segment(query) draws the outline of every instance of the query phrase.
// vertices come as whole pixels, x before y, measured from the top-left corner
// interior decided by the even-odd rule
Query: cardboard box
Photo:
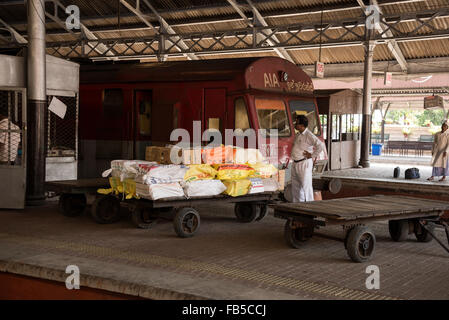
[[[285,170],[278,170],[278,172],[277,174],[273,176],[278,181],[280,188],[279,186],[279,190],[283,191],[284,190],[285,182]]]
[[[145,160],[148,161],[153,161],[157,162],[161,164],[170,164],[172,163],[170,159],[170,153],[171,149],[166,147],[151,146],[147,146],[149,147],[146,147],[146,151]]]

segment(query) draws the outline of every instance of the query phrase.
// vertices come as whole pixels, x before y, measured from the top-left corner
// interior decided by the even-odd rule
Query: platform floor
[[[413,236],[403,243],[392,242],[389,238],[386,223],[376,223],[372,225],[377,237],[378,244],[375,256],[369,263],[359,264],[350,261],[342,243],[325,237],[343,237],[343,231],[339,228],[319,230],[321,235],[315,236],[300,249],[291,249],[284,243],[283,234],[284,220],[273,218],[271,208],[267,217],[261,221],[249,224],[238,223],[234,218],[232,204],[197,207],[202,215],[201,229],[195,237],[186,240],[176,237],[170,220],[162,221],[150,230],[136,229],[123,211],[124,218],[121,222],[111,225],[97,225],[88,214],[75,218],[68,218],[59,214],[55,203],[44,207],[27,209],[23,211],[0,210],[0,272],[8,272],[63,282],[68,275],[63,272],[68,265],[78,265],[81,273],[81,285],[113,292],[157,299],[449,299],[449,255],[434,241],[430,243],[417,243]],[[365,281],[368,276],[365,272],[368,265],[377,265],[380,269],[380,290],[366,290]],[[443,237],[443,231],[438,229],[437,234]]]
[[[369,179],[379,179],[379,180],[399,182],[415,184],[417,183],[429,185],[445,186],[449,187],[449,177],[447,177],[445,182],[439,182],[437,177],[433,182],[427,181],[432,172],[432,167],[428,166],[390,163],[382,163],[370,162],[370,168],[354,168],[341,170],[327,171],[322,175],[325,177],[334,177],[362,179],[368,178]],[[420,179],[407,180],[404,176],[405,170],[412,167],[415,167],[419,169],[420,173]],[[393,177],[394,167],[400,167],[400,177],[396,178]]]

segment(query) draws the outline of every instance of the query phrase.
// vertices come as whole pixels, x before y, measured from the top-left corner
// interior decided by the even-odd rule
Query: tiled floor
[[[284,221],[273,217],[271,210],[266,218],[258,222],[247,224],[239,223],[235,220],[232,205],[218,205],[197,207],[202,217],[200,232],[194,238],[184,239],[176,237],[169,215],[150,230],[135,229],[125,211],[123,220],[114,225],[97,225],[87,212],[78,218],[67,218],[57,213],[57,206],[53,204],[46,207],[27,209],[23,211],[0,210],[0,268],[19,269],[16,264],[40,266],[37,276],[55,274],[44,269],[64,271],[68,264],[79,265],[83,284],[83,275],[96,279],[88,284],[100,288],[109,280],[114,282],[114,290],[130,294],[135,286],[170,290],[175,298],[196,297],[215,299],[398,299],[449,299],[449,255],[434,241],[430,243],[417,243],[413,236],[403,243],[392,242],[389,238],[386,223],[371,224],[377,236],[377,249],[374,257],[369,263],[359,264],[350,261],[342,243],[317,235],[310,240],[300,249],[290,249],[283,240]],[[365,285],[367,265],[377,265],[380,269],[380,290],[367,290]],[[339,228],[319,229],[320,234],[343,238],[343,231]],[[437,232],[442,237],[442,229]]]

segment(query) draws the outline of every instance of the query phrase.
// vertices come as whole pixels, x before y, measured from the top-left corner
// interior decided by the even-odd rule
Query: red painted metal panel
[[[283,99],[287,105],[290,98],[313,99],[312,95],[313,87],[311,79],[300,68],[285,60],[273,57],[255,59],[233,59],[214,61],[194,61],[146,65],[123,65],[82,67],[80,91],[80,140],[118,140],[127,141],[139,140],[143,137],[134,133],[138,130],[137,115],[133,99],[139,99],[135,94],[136,90],[152,90],[152,105],[171,105],[177,114],[177,123],[173,126],[188,130],[193,138],[192,124],[194,120],[203,122],[202,129],[206,129],[206,122],[209,117],[220,118],[221,130],[234,128],[234,97],[244,96],[247,104],[251,126],[255,129],[259,128],[254,103],[254,97],[275,97]],[[121,88],[123,92],[123,118],[114,120],[105,119],[102,101],[103,91],[110,88]],[[293,124],[289,110],[288,115],[292,136],[280,138],[278,149],[281,164],[285,163],[289,157],[294,135]],[[167,116],[174,117],[175,112],[170,112]]]

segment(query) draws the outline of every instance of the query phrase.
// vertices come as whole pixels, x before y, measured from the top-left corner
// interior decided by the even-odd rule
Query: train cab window
[[[291,131],[288,118],[286,106],[283,100],[279,99],[266,99],[256,98],[255,103],[259,124],[259,129],[266,129],[267,135],[276,135],[272,130],[277,130],[277,134],[278,136],[283,137],[291,135]]]
[[[292,114],[292,119],[294,122],[298,115],[305,115],[308,119],[309,122],[308,127],[309,130],[316,135],[319,136],[321,135],[321,129],[316,106],[314,102],[312,101],[294,100],[289,101],[290,111]]]
[[[243,98],[239,98],[235,100],[234,118],[235,116],[234,125],[234,129],[243,134],[244,131],[250,128],[248,112],[247,113],[247,108],[245,102]]]
[[[121,118],[123,114],[123,104],[124,100],[123,95],[123,89],[104,89],[103,94],[103,116],[106,118]]]

